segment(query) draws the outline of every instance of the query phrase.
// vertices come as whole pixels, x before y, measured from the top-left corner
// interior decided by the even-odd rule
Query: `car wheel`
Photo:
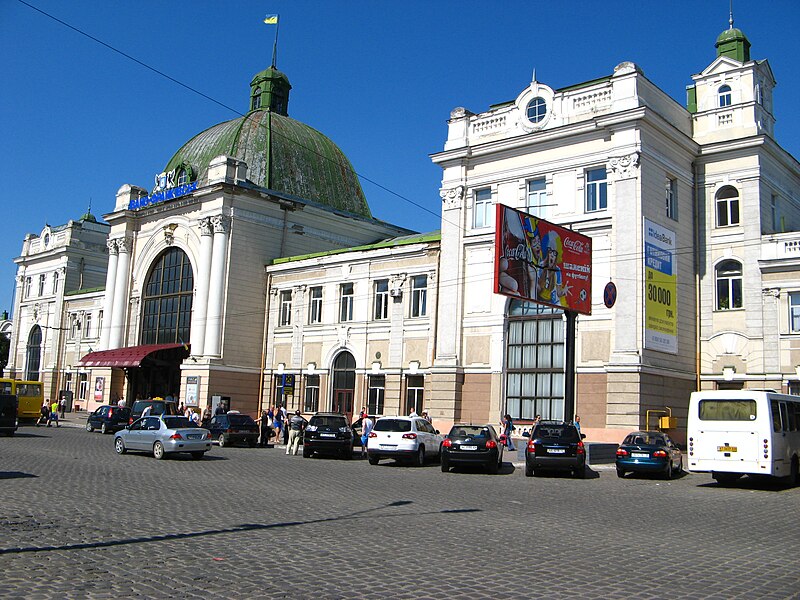
[[[380,459],[378,456],[368,455],[368,461],[370,465],[376,465],[378,464]]]
[[[106,423],[102,423],[101,426],[101,433],[104,434],[104,435],[109,433],[108,428]]]
[[[581,479],[585,479],[586,473],[585,465],[577,468],[573,471],[573,477]]]
[[[666,469],[664,473],[664,479],[667,480],[671,480],[673,477],[673,467],[671,459],[670,461],[669,459]]]
[[[313,452],[311,449],[305,447],[305,444],[302,451],[302,455],[304,458],[308,458],[312,456]]]
[[[197,460],[199,460],[203,458],[205,453],[204,451],[196,451],[198,452],[193,452],[191,453],[192,459]]]
[[[158,460],[164,459],[166,455],[165,450],[163,445],[160,441],[156,441],[153,447],[153,451],[154,457]]]
[[[717,472],[712,472],[712,477],[717,483],[721,485],[725,485],[730,484],[738,480],[742,475],[737,473]]]
[[[414,466],[420,467],[424,466],[425,462],[425,450],[424,446],[420,445],[414,460]]]
[[[249,440],[248,438],[248,446],[251,448],[255,448],[257,444],[257,441],[254,439],[250,438]]]
[[[449,472],[450,467],[449,462],[446,458],[442,458],[440,462],[441,466],[441,471],[447,473],[445,472]]]
[[[533,477],[534,475],[534,471],[533,466],[527,463],[526,462],[525,469],[525,476],[528,477]]]
[[[616,472],[618,477],[620,478],[624,478],[625,476],[625,472],[623,469],[617,468],[616,467]]]
[[[87,421],[85,428],[87,432],[92,432],[94,431],[94,427],[92,426],[90,422]],[[37,422],[37,426],[38,428],[38,424]]]
[[[795,486],[800,485],[800,465],[798,461],[798,457],[794,456],[791,461],[790,469],[789,482],[789,486]]]
[[[119,454],[125,454],[127,451],[123,440],[120,436],[115,439],[115,451]]]
[[[498,473],[500,469],[500,465],[499,462],[492,461],[487,467],[488,473],[493,475]]]
[[[225,434],[220,434],[220,435],[218,438],[218,442],[220,447],[224,447],[226,445],[226,441],[224,435]]]

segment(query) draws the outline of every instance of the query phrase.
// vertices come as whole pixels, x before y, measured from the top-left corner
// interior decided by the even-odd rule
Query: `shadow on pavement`
[[[29,478],[35,478],[39,476],[32,474],[23,472],[13,471],[0,471],[0,479],[6,479]]]
[[[776,478],[756,475],[754,476],[745,476],[735,481],[726,483],[720,483],[713,480],[705,483],[698,484],[697,487],[712,488],[723,490],[727,489],[772,492],[788,492],[795,489],[789,482]]]
[[[414,503],[410,500],[399,500],[387,504],[335,517],[306,520],[265,524],[244,524],[227,528],[209,529],[196,532],[156,535],[104,541],[57,545],[20,547],[16,548],[0,548],[0,555],[53,551],[78,550],[187,539],[215,535],[286,528],[329,522],[357,519],[367,516],[372,519],[377,518],[401,518],[431,514],[455,514],[481,512],[481,509],[465,508],[444,509],[436,511],[419,512],[415,511],[394,511],[384,514],[366,514],[387,509],[403,507]]]

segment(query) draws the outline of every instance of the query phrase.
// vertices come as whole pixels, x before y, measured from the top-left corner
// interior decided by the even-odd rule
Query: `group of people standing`
[[[64,397],[59,401],[53,401],[51,404],[49,400],[45,400],[40,410],[40,417],[36,424],[37,426],[41,424],[50,427],[53,422],[56,424],[56,427],[60,427],[59,420],[59,410],[61,414],[61,418],[64,418],[66,409],[66,399]]]

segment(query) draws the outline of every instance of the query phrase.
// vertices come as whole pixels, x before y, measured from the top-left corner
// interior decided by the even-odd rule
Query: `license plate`
[[[335,438],[336,436],[335,434],[331,433],[321,433],[320,435],[321,437],[330,438]]]
[[[718,446],[717,449],[720,452],[738,452],[737,447],[733,446]]]
[[[563,454],[565,453],[565,449],[549,449],[546,451],[550,454]]]
[[[630,454],[632,458],[649,458],[649,454],[647,453],[638,453],[634,452]]]
[[[188,434],[187,437],[189,439],[202,439],[203,435],[204,434]]]
[[[380,447],[383,449],[394,449],[398,446],[394,445],[384,444],[380,444]]]
[[[477,446],[471,445],[466,445],[468,446],[462,445],[460,446],[461,450],[469,451],[473,451],[477,450]]]

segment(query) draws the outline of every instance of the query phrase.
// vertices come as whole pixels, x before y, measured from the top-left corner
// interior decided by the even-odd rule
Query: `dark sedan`
[[[542,421],[534,429],[525,451],[525,475],[529,477],[533,476],[541,470],[570,470],[575,477],[585,478],[585,468],[586,454],[583,442],[584,435],[579,433],[577,429],[571,422]]]
[[[453,426],[442,444],[441,463],[441,472],[448,472],[452,466],[463,465],[479,465],[485,467],[490,474],[497,474],[502,464],[504,447],[493,427],[489,425],[458,424]]]
[[[230,413],[217,415],[213,417],[208,427],[211,434],[211,438],[216,440],[220,447],[231,445],[240,442],[246,442],[251,448],[257,445],[259,434],[259,430],[258,426],[250,416],[245,414],[229,412]]]
[[[103,405],[88,415],[85,429],[90,432],[99,429],[103,434],[114,433],[123,429],[129,424],[131,413],[130,409],[117,406],[107,405]]]
[[[681,473],[682,467],[682,455],[680,450],[672,441],[666,433],[650,431],[635,431],[626,436],[616,453],[616,465],[617,475],[622,478],[628,472],[651,473],[661,474],[666,480]]]

